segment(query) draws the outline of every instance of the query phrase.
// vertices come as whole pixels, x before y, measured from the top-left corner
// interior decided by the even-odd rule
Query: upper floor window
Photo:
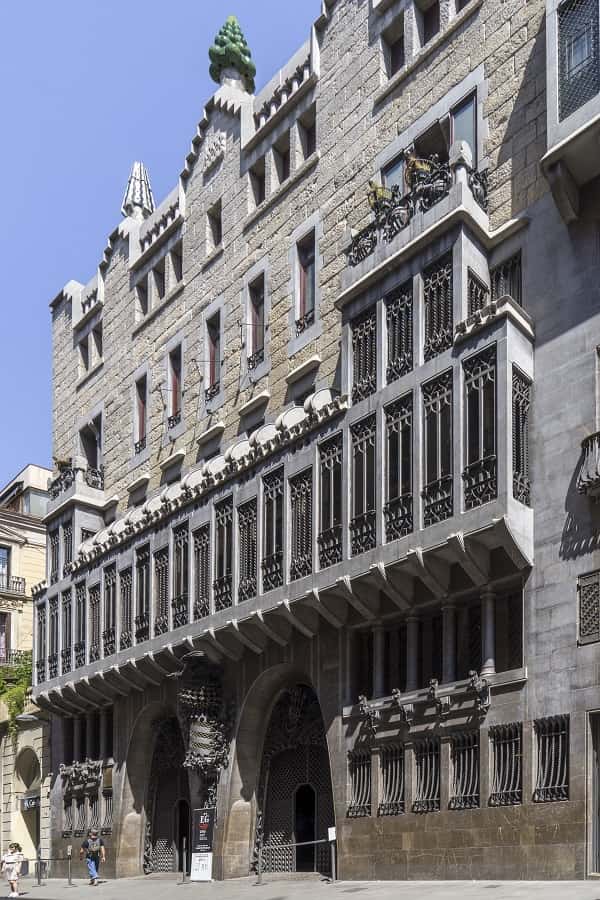
[[[563,120],[585,104],[600,91],[599,26],[599,12],[597,0],[571,0],[558,7],[558,69],[559,119]]]
[[[91,420],[80,432],[80,438],[81,450],[87,461],[88,469],[95,471],[100,469],[102,461],[102,416],[98,415]],[[91,485],[96,487],[97,485]]]
[[[247,359],[248,370],[254,369],[264,361],[265,317],[265,277],[263,272],[249,287],[249,351]]]
[[[89,339],[89,335],[87,335],[78,343],[79,357],[79,371],[81,376],[88,372],[90,368]]]
[[[467,454],[466,466],[463,473],[465,508],[470,509],[497,498],[496,414],[496,349],[495,345],[483,352],[464,361],[463,365],[465,381],[466,446]]]
[[[135,287],[137,304],[136,309],[136,317],[141,318],[148,314],[149,307],[148,277],[146,273],[138,282]]]
[[[52,584],[59,580],[59,565],[60,547],[59,530],[55,529],[49,533],[50,567],[50,583]]]
[[[265,160],[263,156],[249,169],[249,177],[251,193],[251,208],[256,208],[262,204],[266,196]]]
[[[160,300],[164,298],[166,291],[166,265],[165,258],[163,258],[157,262],[153,270],[154,284],[157,300]]]
[[[513,366],[512,377],[512,429],[513,459],[513,497],[526,505],[531,505],[531,486],[529,474],[529,421],[531,398],[531,382],[517,367]]]
[[[239,569],[238,602],[255,598],[257,591],[257,500],[255,498],[238,507],[239,549]]]
[[[187,522],[182,525],[177,527],[173,532],[174,556],[173,591],[174,601],[179,598],[187,601],[189,586],[189,530]]]
[[[510,257],[490,270],[491,294],[491,299],[496,300],[505,295],[509,295],[518,303],[522,306],[522,271],[521,250]]]
[[[452,346],[453,340],[453,277],[452,254],[451,252],[426,269],[423,275],[423,286],[425,313],[425,331],[424,360],[428,361]]]
[[[451,146],[455,141],[464,141],[468,143],[472,153],[473,165],[476,166],[477,162],[477,132],[476,109],[476,98],[475,94],[471,94],[454,107],[452,108],[450,117],[451,125],[451,131],[450,142]]]
[[[146,448],[147,438],[147,376],[145,375],[138,379],[135,385],[135,442],[134,449],[136,454],[140,453]]]
[[[222,221],[222,204],[220,198],[207,212],[207,250],[209,254],[221,245],[223,236]]]
[[[283,468],[263,476],[263,503],[264,525],[262,572],[263,575],[263,590],[266,592],[283,585],[283,518],[284,484]]]
[[[0,589],[7,589],[9,581],[10,571],[9,572],[10,560],[10,549],[5,547],[0,547]]]
[[[600,570],[579,577],[577,586],[579,605],[579,642],[583,644],[600,641]]]
[[[282,135],[275,144],[273,150],[274,166],[278,185],[282,184],[289,178],[290,172],[290,136],[289,131]]]
[[[426,6],[424,2],[419,5],[421,13],[419,26],[422,38],[422,44],[423,46],[430,42],[440,30],[440,4],[439,0],[434,0]]]
[[[319,551],[319,564],[322,569],[342,561],[342,472],[343,448],[342,437],[340,433],[319,446],[321,484],[320,499],[320,532],[318,537]]]
[[[413,366],[413,299],[412,282],[409,281],[389,295],[386,299],[387,353],[387,382],[391,382],[411,371]]]
[[[171,248],[170,254],[171,270],[174,283],[178,283],[182,280],[183,274],[183,241],[179,241]]]
[[[357,402],[374,393],[377,388],[377,320],[376,311],[374,307],[356,318],[351,324],[352,344],[352,356],[353,376],[352,399]]]
[[[169,371],[169,400],[168,427],[172,428],[179,424],[181,420],[183,391],[182,386],[182,347],[179,345],[170,351],[168,359]]]
[[[306,160],[316,151],[317,145],[316,116],[315,105],[305,112],[298,120],[298,130],[300,147],[303,159]]]
[[[384,167],[382,171],[382,181],[384,186],[389,188],[398,187],[402,194],[404,191],[404,170],[405,166],[404,159],[404,155],[400,154]]]
[[[296,319],[296,335],[300,334],[313,324],[315,320],[315,303],[316,297],[315,234],[314,229],[297,244],[297,248],[299,283],[298,305]]]
[[[195,590],[193,614],[195,621],[210,615],[210,524],[206,523],[194,533],[194,564]]]
[[[154,553],[155,606],[154,629],[154,635],[160,635],[166,633],[169,629],[169,552],[168,547],[164,547]]]
[[[308,469],[290,479],[291,543],[290,579],[295,580],[311,574],[312,568],[312,470]]]
[[[103,634],[104,656],[110,655],[115,652],[116,603],[117,582],[116,569],[115,565],[111,565],[104,570],[104,629]]]
[[[404,19],[404,15],[400,14],[396,20],[382,33],[382,40],[385,68],[388,78],[391,78],[405,66]]]
[[[386,426],[386,503],[384,509],[386,532],[386,540],[391,541],[411,533],[413,529],[412,466],[412,426],[413,404],[412,394],[408,394],[385,408]]]
[[[208,346],[207,373],[207,379],[208,383],[205,392],[207,401],[218,393],[220,389],[221,345],[221,315],[218,311],[206,322],[206,337]]]
[[[69,567],[73,560],[73,525],[71,519],[64,524],[62,529],[63,537],[63,565],[62,569],[63,577],[67,575]]]
[[[449,371],[423,386],[425,449],[425,487],[423,491],[424,509],[424,528],[453,516],[452,442],[452,402],[453,398],[452,371]]]
[[[233,565],[233,501],[230,497],[215,505],[216,542],[215,547],[215,568],[214,595],[216,612],[231,606],[233,601],[232,575]]]
[[[375,458],[376,454],[376,420],[374,415],[362,420],[351,428],[352,446],[352,516],[350,525],[352,554],[357,555],[375,547],[376,539],[375,487],[376,483]]]
[[[149,638],[150,585],[150,552],[148,544],[136,550],[136,614],[135,619],[136,633],[136,642],[140,642]]]

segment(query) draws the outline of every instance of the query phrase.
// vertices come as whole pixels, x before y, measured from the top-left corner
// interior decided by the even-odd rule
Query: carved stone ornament
[[[372,737],[375,736],[378,722],[380,717],[379,711],[374,709],[369,703],[365,695],[359,695],[358,700],[360,715],[363,720],[365,729],[368,736]]]
[[[204,172],[207,172],[211,169],[225,156],[226,148],[226,137],[223,132],[219,132],[207,141],[204,152]]]
[[[450,696],[439,696],[439,684],[438,679],[431,679],[428,694],[428,698],[434,701],[437,716],[441,718],[446,718],[450,715],[451,709],[451,700]]]
[[[415,708],[413,703],[403,703],[401,689],[396,688],[392,690],[392,701],[398,708],[402,722],[409,727],[413,724],[415,715]]]
[[[196,667],[187,673],[178,698],[180,714],[187,742],[185,758],[183,762],[184,767],[196,769],[205,776],[209,776],[228,766],[229,758],[229,749],[235,718],[234,707],[224,699],[220,674],[205,667]]]
[[[61,764],[59,771],[61,776],[65,779],[64,792],[66,794],[97,793],[100,784],[102,772],[102,761],[96,760],[92,760],[88,758],[80,762],[74,762],[69,766]]]
[[[484,714],[489,710],[491,703],[491,694],[490,685],[487,679],[483,678],[474,670],[469,670],[470,689],[476,694],[476,706],[477,710]]]

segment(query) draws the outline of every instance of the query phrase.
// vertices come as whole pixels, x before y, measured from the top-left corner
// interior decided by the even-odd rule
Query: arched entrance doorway
[[[143,866],[145,873],[175,871],[183,865],[182,857],[183,837],[185,833],[189,845],[190,817],[190,803],[188,773],[183,766],[185,751],[179,723],[176,716],[157,720],[154,724],[154,747],[146,803],[146,825]]]
[[[25,747],[18,754],[15,764],[15,785],[19,795],[19,818],[11,836],[21,844],[25,857],[34,858],[40,843],[40,805],[41,771],[39,759],[32,747]]]
[[[287,845],[327,839],[327,827],[334,825],[333,798],[328,754],[324,726],[318,699],[310,687],[298,684],[282,693],[274,706],[265,738],[259,784],[256,841],[263,849],[263,870],[275,872],[315,871],[328,875],[331,867],[328,843],[294,848]]]

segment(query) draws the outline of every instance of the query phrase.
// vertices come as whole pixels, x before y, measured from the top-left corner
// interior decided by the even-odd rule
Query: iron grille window
[[[85,834],[87,829],[87,813],[86,800],[85,796],[76,797],[76,812],[74,836],[81,836]]]
[[[357,402],[374,393],[377,388],[377,327],[376,308],[373,308],[353,321],[351,326],[352,336],[353,366],[353,377],[352,400]]]
[[[425,487],[422,493],[424,504],[424,526],[427,527],[453,516],[452,475],[452,371],[448,371],[436,379],[423,386],[423,397],[425,424]]]
[[[413,400],[411,392],[385,408],[386,432],[386,501],[384,509],[386,540],[390,541],[398,539],[412,532],[413,528],[412,465],[412,432]]]
[[[371,816],[371,754],[369,749],[360,749],[349,752],[350,799],[347,814],[349,818]]]
[[[440,743],[439,738],[428,738],[415,743],[414,749],[416,769],[416,788],[415,799],[412,806],[413,812],[424,813],[440,810]]]
[[[311,574],[312,570],[312,470],[308,469],[290,480],[291,524],[291,546],[290,579],[295,580]]]
[[[452,253],[451,252],[423,272],[423,282],[425,313],[425,329],[424,360],[428,361],[452,346],[453,338],[453,276]]]
[[[173,598],[172,602],[173,614],[173,627],[177,628],[186,625],[188,621],[189,575],[189,527],[187,522],[174,529],[173,535],[174,551]]]
[[[248,369],[253,370],[264,361],[265,319],[265,277],[263,273],[249,287],[249,350],[247,360]]]
[[[569,715],[559,715],[535,721],[534,725],[537,747],[537,773],[536,786],[533,796],[534,802],[546,802],[563,801],[569,799]]]
[[[376,419],[374,415],[359,422],[351,428],[352,452],[352,515],[350,526],[352,555],[357,555],[374,548],[376,544],[376,507],[375,487],[376,483],[375,462],[376,436]]]
[[[89,796],[88,800],[89,808],[89,829],[99,830],[100,825],[99,816],[99,799],[97,793]]]
[[[133,622],[132,599],[132,570],[129,568],[120,572],[119,579],[120,594],[121,618],[120,649],[127,649],[132,647],[133,641]]]
[[[70,837],[73,832],[73,800],[69,797],[64,800],[63,826],[62,835],[65,838]]]
[[[136,383],[135,388],[135,424],[134,426],[136,438],[134,446],[134,450],[135,454],[139,454],[146,448],[147,438],[147,399],[148,387],[147,376],[143,375]]]
[[[146,640],[150,637],[150,553],[149,546],[145,545],[136,551],[136,603],[135,634],[136,644]]]
[[[214,594],[215,612],[230,607],[233,601],[232,590],[232,563],[233,541],[233,501],[230,497],[215,506],[216,536],[216,542]]]
[[[263,591],[267,592],[283,585],[283,514],[284,492],[284,479],[283,468],[270,473],[263,478],[264,541],[262,567]]]
[[[255,497],[238,508],[239,544],[239,570],[238,603],[254,598],[257,592],[257,501]]]
[[[60,547],[59,542],[59,531],[57,529],[49,533],[50,563],[50,583],[53,584],[58,581],[59,573],[59,551]]]
[[[477,312],[487,305],[489,301],[490,291],[486,284],[474,274],[472,270],[468,268],[468,317],[472,316]]]
[[[46,629],[47,619],[46,604],[37,607],[37,652],[36,671],[38,684],[46,680],[47,633]]]
[[[404,749],[402,745],[389,744],[381,747],[380,753],[382,784],[382,796],[378,811],[379,816],[386,816],[397,815],[405,812]]]
[[[386,303],[387,347],[387,381],[390,383],[411,371],[413,367],[413,305],[412,282],[408,282],[387,298]]]
[[[103,818],[102,822],[101,833],[106,835],[112,833],[113,816],[113,793],[112,788],[106,789],[102,791],[103,805]]]
[[[168,587],[169,565],[169,551],[167,546],[155,552],[154,558],[155,598],[156,598],[154,628],[154,634],[158,635],[166,633],[169,629],[169,591]]]
[[[169,371],[169,385],[168,428],[172,428],[179,424],[181,420],[182,412],[183,388],[182,383],[182,349],[180,344],[170,352],[168,357]]]
[[[512,440],[513,462],[513,495],[515,499],[527,506],[531,506],[531,489],[529,473],[529,417],[531,401],[531,382],[513,365],[512,376]]]
[[[62,593],[62,640],[61,663],[61,669],[62,675],[72,671],[72,591],[70,589]]]
[[[219,393],[220,387],[221,355],[221,313],[217,312],[206,322],[206,339],[208,347],[208,369],[207,386],[205,390],[205,398],[207,402]]]
[[[48,627],[49,635],[48,674],[50,680],[58,675],[59,620],[58,597],[54,597],[49,602],[49,614]]]
[[[117,581],[116,576],[116,567],[113,565],[104,569],[104,619],[103,646],[104,656],[112,655],[115,651],[116,600]]]
[[[600,570],[592,573],[579,577],[578,582],[579,616],[579,642],[583,644],[600,641]]]
[[[64,578],[67,574],[70,566],[73,560],[73,529],[72,520],[63,525],[63,566],[62,573]]]
[[[194,619],[198,620],[210,615],[210,524],[205,524],[194,533],[194,562],[195,584],[194,609]]]
[[[319,553],[319,565],[323,569],[342,561],[342,471],[343,449],[342,435],[338,434],[319,446],[321,487],[320,506],[320,532],[318,537]]]
[[[496,499],[497,495],[496,413],[496,346],[494,345],[483,352],[464,361],[463,366],[465,382],[466,442],[467,464],[463,472],[464,497],[466,509],[471,509]]]
[[[85,665],[86,659],[86,587],[85,582],[79,582],[75,588],[75,643],[74,647],[75,665],[77,668]]]
[[[297,245],[299,287],[297,316],[295,326],[297,337],[314,324],[315,318],[316,282],[316,251],[315,232],[313,231]]]
[[[572,0],[561,5],[558,11],[558,71],[559,119],[563,120],[586,103],[600,91],[599,34],[598,0]]]
[[[90,663],[97,661],[100,657],[100,621],[101,617],[100,612],[100,585],[96,583],[89,591],[90,638],[89,659]]]
[[[522,803],[522,723],[513,723],[495,726],[489,731],[492,751],[492,790],[490,798],[490,806],[501,806],[516,805]]]
[[[454,735],[451,740],[451,793],[449,801],[449,809],[465,809],[478,808],[480,801],[479,760],[479,736],[477,732]]]
[[[522,279],[521,252],[519,251],[511,257],[490,270],[491,294],[492,301],[497,300],[501,297],[507,295],[511,296],[517,303],[522,304]]]

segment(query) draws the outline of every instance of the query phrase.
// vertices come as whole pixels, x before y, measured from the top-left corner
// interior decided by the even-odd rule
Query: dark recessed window
[[[277,142],[274,146],[273,154],[274,158],[275,168],[278,184],[281,184],[289,178],[290,172],[290,136],[288,131]]]
[[[434,38],[440,29],[440,7],[439,0],[433,3],[423,12],[423,44],[425,45]]]
[[[255,163],[249,172],[252,207],[256,208],[265,200],[266,192],[265,167],[265,162],[264,157]]]
[[[222,207],[221,200],[220,200],[210,208],[207,213],[207,229],[208,251],[209,253],[219,247],[222,242]]]
[[[316,150],[317,144],[316,121],[316,113],[314,105],[299,119],[299,134],[303,160],[308,159]]]

